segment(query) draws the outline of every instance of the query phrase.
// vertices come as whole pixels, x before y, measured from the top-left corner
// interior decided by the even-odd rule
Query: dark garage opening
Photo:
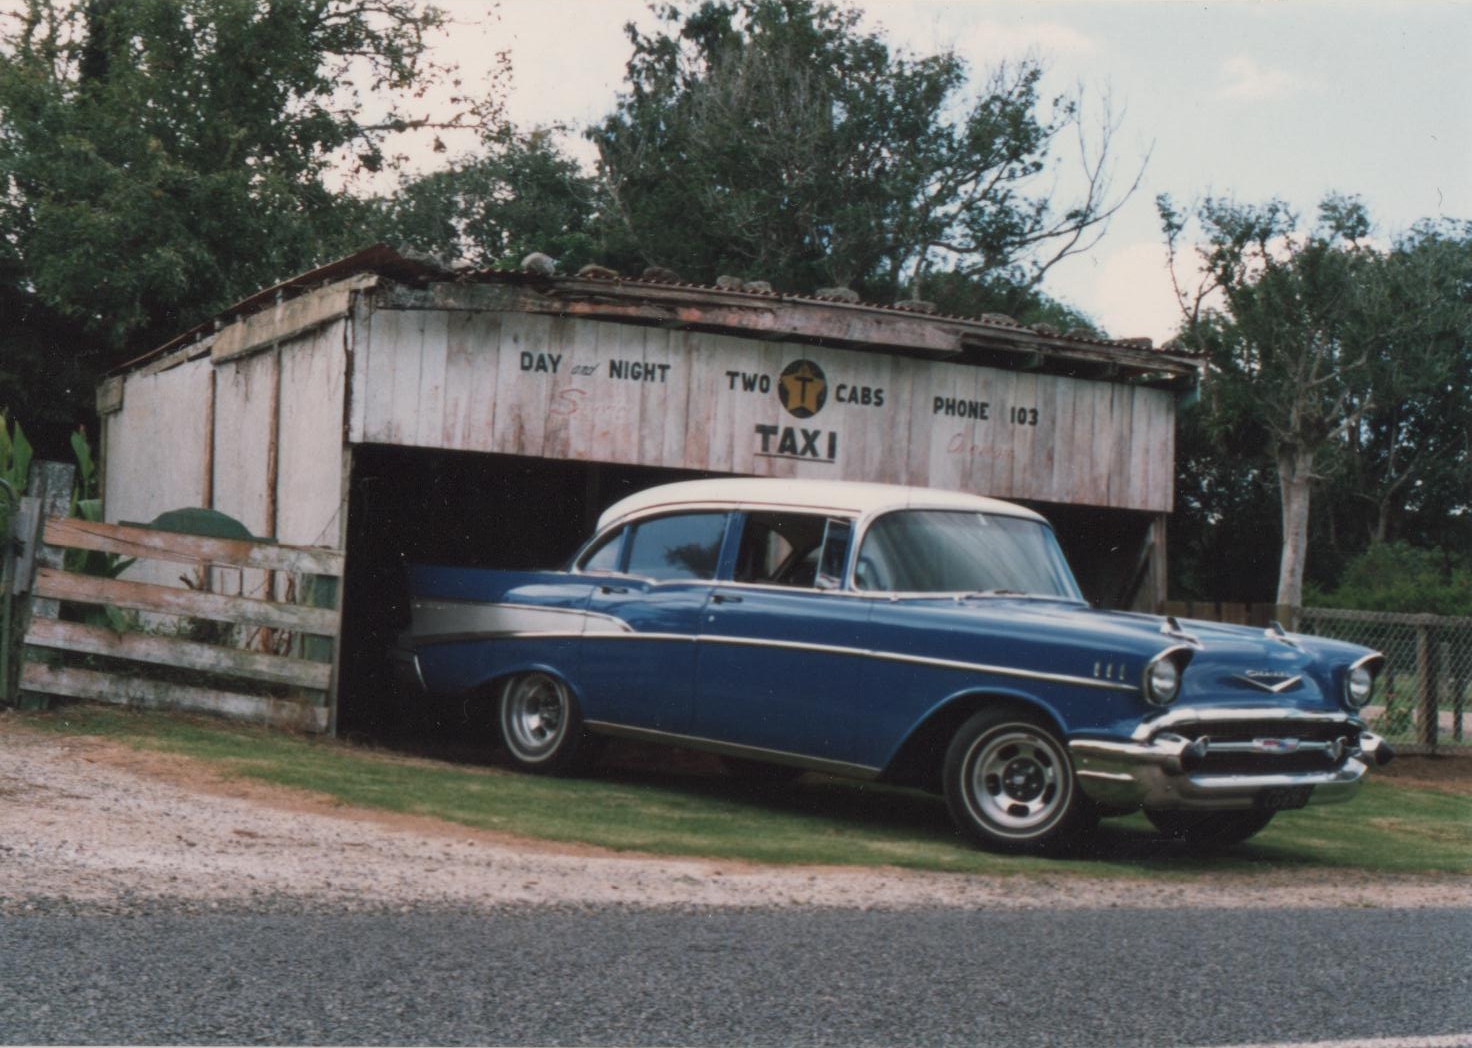
[[[395,697],[389,649],[406,619],[403,565],[410,562],[512,569],[556,568],[564,565],[591,531],[602,510],[624,496],[657,484],[706,476],[699,472],[380,445],[356,445],[352,450],[343,627],[337,731],[385,738],[407,730],[426,732],[459,730],[464,725],[411,721]]]
[[[403,565],[410,562],[516,569],[556,568],[564,565],[593,528],[601,511],[622,497],[653,485],[712,475],[700,472],[380,445],[353,447],[337,731],[386,740],[409,733],[422,737],[464,732],[484,726],[442,709],[426,720],[395,694],[389,649],[407,618]],[[1087,598],[1098,607],[1128,606],[1141,569],[1141,555],[1152,518],[1148,513],[1035,503],[1031,506],[1052,521]]]

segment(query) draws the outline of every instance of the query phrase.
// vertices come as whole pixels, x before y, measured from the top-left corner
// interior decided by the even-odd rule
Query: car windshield
[[[1040,521],[1012,516],[945,510],[908,510],[889,513],[877,519],[866,532],[856,564],[855,579],[858,589],[894,592],[1011,593],[1081,600],[1080,592],[1051,529]]]

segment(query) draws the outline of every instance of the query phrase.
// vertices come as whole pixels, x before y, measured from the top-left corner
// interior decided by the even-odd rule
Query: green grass
[[[1472,873],[1472,798],[1370,781],[1353,802],[1286,813],[1253,840],[1212,857],[1197,856],[1159,839],[1141,815],[1106,821],[1087,854],[1064,859],[1002,856],[975,849],[955,835],[941,800],[923,793],[809,776],[795,785],[761,790],[735,782],[699,759],[629,760],[640,751],[615,751],[589,778],[557,779],[518,774],[469,751],[479,764],[427,759],[332,740],[291,735],[205,718],[75,705],[55,713],[15,715],[21,723],[47,731],[107,737],[141,749],[172,753],[208,762],[222,774],[309,791],[347,805],[439,818],[463,825],[552,841],[586,843],[619,850],[788,864],[894,865],[918,869],[996,874],[1190,877],[1206,872],[1325,868],[1393,873]]]

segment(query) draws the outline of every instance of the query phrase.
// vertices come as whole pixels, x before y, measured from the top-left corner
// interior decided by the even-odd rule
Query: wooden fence
[[[1262,627],[1276,620],[1290,630],[1337,639],[1381,651],[1387,660],[1376,702],[1365,712],[1373,728],[1396,744],[1397,752],[1427,754],[1472,754],[1472,619],[1429,615],[1222,602],[1166,602],[1161,613],[1181,618]]]
[[[328,730],[335,686],[340,617],[337,607],[345,556],[339,551],[244,540],[209,538],[138,527],[53,518],[45,523],[23,638],[26,654],[20,676],[21,694],[67,696],[127,705],[215,712],[239,719],[316,732]],[[130,581],[66,571],[62,550],[79,550],[190,566],[196,570],[182,577],[198,584],[231,567],[260,578],[262,591],[272,598],[284,590],[293,600],[208,592],[203,588]],[[92,621],[104,617],[62,612],[67,609],[122,608],[122,629]],[[189,636],[204,633],[212,642]]]
[[[1261,603],[1244,603],[1201,601],[1167,601],[1161,607],[1161,614],[1182,618],[1186,618],[1230,624],[1267,627],[1275,620],[1292,630],[1297,610],[1293,606]]]

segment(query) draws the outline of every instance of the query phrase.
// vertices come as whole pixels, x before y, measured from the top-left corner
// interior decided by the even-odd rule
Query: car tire
[[[1223,848],[1246,840],[1264,829],[1273,819],[1275,812],[1258,810],[1212,811],[1148,810],[1144,813],[1150,821],[1165,837],[1184,842],[1194,848],[1205,850]]]
[[[550,774],[565,774],[584,768],[594,756],[592,740],[585,732],[577,702],[565,683],[550,674],[537,671],[510,677],[501,687],[498,708],[498,721],[502,742],[513,763],[522,770]]]
[[[943,793],[956,826],[984,847],[1000,851],[1033,852],[1068,848],[1077,836],[1097,821],[1078,788],[1066,746],[1053,729],[1033,714],[1004,708],[978,711],[958,729],[947,750],[942,767]]]

